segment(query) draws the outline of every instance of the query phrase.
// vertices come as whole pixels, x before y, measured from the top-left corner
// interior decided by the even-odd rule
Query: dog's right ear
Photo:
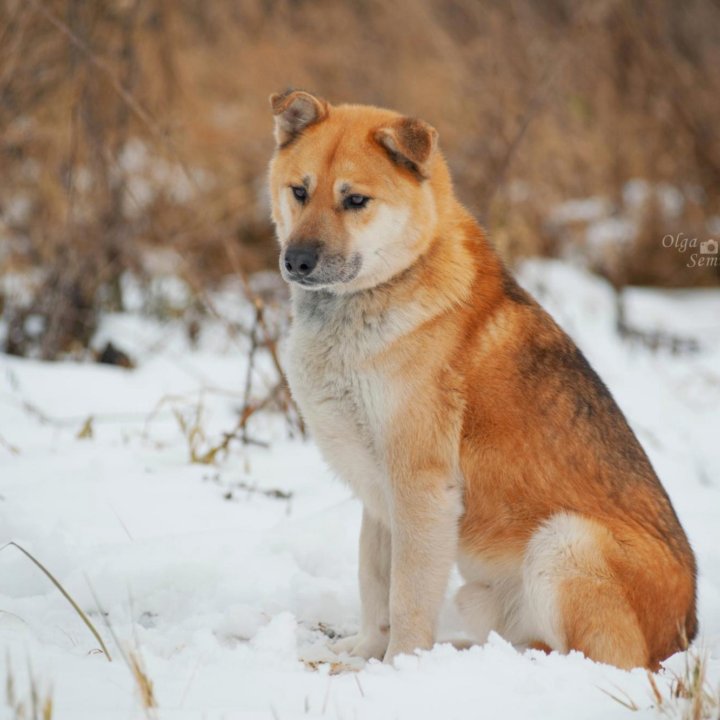
[[[437,130],[424,121],[414,118],[402,117],[388,127],[383,127],[375,131],[375,140],[383,146],[393,161],[400,166],[408,170],[419,179],[426,179],[429,175],[430,168],[437,149],[438,139],[438,134]]]
[[[297,90],[289,90],[284,93],[270,95],[270,102],[275,118],[275,126],[274,133],[277,144],[281,147],[286,145],[298,136],[305,128],[322,120],[328,115],[329,107],[327,102],[306,92]]]

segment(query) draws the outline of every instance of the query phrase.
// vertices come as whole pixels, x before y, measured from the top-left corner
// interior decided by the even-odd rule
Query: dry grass
[[[0,193],[0,272],[37,270],[31,299],[0,298],[7,327],[5,350],[54,358],[68,353],[82,356],[103,310],[123,307],[122,274],[129,270],[149,284],[155,270],[147,264],[143,249],[158,245],[175,251],[203,289],[240,265],[245,274],[276,263],[263,184],[272,145],[267,95],[290,85],[311,89],[335,101],[370,102],[427,118],[438,127],[462,199],[480,216],[507,258],[560,253],[562,240],[547,229],[547,210],[565,198],[605,195],[621,209],[623,184],[635,176],[688,191],[682,214],[666,220],[650,207],[639,243],[622,256],[619,267],[600,267],[619,284],[637,281],[670,285],[718,283],[718,268],[688,271],[683,258],[660,247],[662,234],[681,231],[704,238],[707,218],[720,211],[720,137],[714,130],[720,110],[720,53],[713,30],[720,19],[720,7],[712,0],[515,0],[453,0],[346,1],[220,0],[211,3],[120,0],[90,4],[81,0],[9,0],[0,6],[0,150],[4,180]]]
[[[157,708],[157,704],[154,692],[154,685],[145,668],[143,660],[139,652],[130,652],[127,656],[127,660],[137,688],[141,705],[147,716],[152,717],[153,712]]]
[[[658,689],[653,676],[648,674],[659,710],[667,717],[680,720],[718,720],[720,716],[720,687],[712,687],[707,678],[707,656],[697,651],[690,651],[686,652],[684,669],[681,673],[673,673],[667,697],[663,697]]]
[[[84,611],[80,608],[78,604],[67,591],[60,582],[50,571],[46,566],[26,549],[14,541],[11,541],[0,547],[0,551],[12,546],[18,550],[33,563],[36,567],[40,569],[67,601],[93,635],[107,659],[111,662],[111,657],[103,640],[99,633]]]
[[[691,648],[685,652],[682,672],[666,671],[659,683],[656,675],[648,671],[647,675],[654,709],[659,716],[677,720],[720,720],[720,687],[713,687],[707,679],[707,656],[696,649]],[[615,688],[612,692],[604,689],[601,690],[619,704],[632,711],[640,711],[643,706],[621,689]]]
[[[53,720],[53,694],[51,689],[42,690],[31,666],[28,666],[28,690],[27,697],[20,697],[13,669],[8,656],[5,686],[5,704],[8,710],[10,720]]]
[[[102,610],[101,604],[91,585],[91,590],[97,607],[123,661],[130,672],[138,694],[138,699],[146,718],[150,720],[156,717],[156,712],[158,705],[155,694],[154,684],[145,666],[137,636],[133,635],[133,641],[129,648],[120,640],[116,634],[108,614]],[[129,597],[131,613],[133,609],[132,598]]]
[[[7,667],[5,683],[5,705],[9,711],[9,720],[52,720],[54,710],[52,689],[42,689],[33,671],[32,666],[28,664],[28,688],[26,693],[20,694],[16,677],[9,656],[6,662]],[[135,641],[135,649],[124,652],[108,621],[108,627],[131,674],[137,690],[139,703],[146,717],[152,720],[158,707],[153,683],[147,671],[141,654]]]

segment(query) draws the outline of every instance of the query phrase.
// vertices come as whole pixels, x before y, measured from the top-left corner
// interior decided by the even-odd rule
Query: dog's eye
[[[363,208],[369,203],[370,197],[358,194],[352,194],[345,198],[343,205],[344,208],[354,210]]]
[[[301,186],[292,186],[291,188],[295,198],[298,202],[303,203],[307,200],[307,191],[305,187]]]

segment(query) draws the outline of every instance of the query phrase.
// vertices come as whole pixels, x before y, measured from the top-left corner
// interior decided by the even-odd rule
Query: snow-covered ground
[[[660,716],[645,671],[624,672],[581,657],[517,650],[495,635],[486,645],[461,652],[446,643],[388,666],[373,662],[343,673],[325,648],[328,635],[354,632],[359,621],[356,550],[361,506],[326,468],[312,442],[290,438],[283,418],[260,414],[253,422],[251,436],[270,445],[233,446],[230,456],[213,466],[189,463],[188,441],[180,430],[175,411],[190,419],[202,405],[201,424],[210,442],[233,426],[243,393],[245,362],[242,339],[229,339],[220,323],[202,333],[199,349],[191,350],[180,327],[125,314],[105,319],[97,343],[110,339],[139,360],[136,370],[72,363],[49,364],[0,356],[0,544],[13,540],[27,549],[50,570],[87,613],[107,643],[113,661],[109,663],[81,619],[48,579],[14,546],[0,551],[0,683],[11,668],[17,698],[28,699],[30,673],[41,689],[52,687],[56,720],[143,718],[138,685],[120,652],[140,658],[154,687],[158,718],[196,719],[271,718],[449,719],[454,718],[648,718]],[[696,646],[708,654],[710,684],[720,685],[720,291],[668,292],[630,290],[626,314],[636,328],[695,337],[701,349],[689,355],[655,351],[619,338],[614,328],[614,300],[606,283],[562,264],[533,262],[523,267],[521,279],[579,343],[618,399],[667,488],[698,555],[701,634]],[[442,637],[461,637],[461,629],[449,599],[442,619]],[[640,710],[633,713],[606,693],[633,700]],[[660,692],[668,692],[669,670],[655,678]],[[685,659],[679,654],[667,664],[679,671]],[[90,416],[91,437],[77,438]],[[0,695],[0,717],[13,717]],[[246,313],[238,297],[235,313]]]

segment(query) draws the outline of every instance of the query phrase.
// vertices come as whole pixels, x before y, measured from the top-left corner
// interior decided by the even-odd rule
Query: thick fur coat
[[[540,646],[563,652],[576,648],[596,660],[623,667],[652,666],[684,646],[696,633],[694,556],[669,499],[611,394],[569,337],[513,279],[487,241],[479,226],[457,200],[433,127],[372,106],[334,106],[305,92],[296,91],[272,97],[277,145],[270,172],[274,219],[281,248],[281,271],[292,288],[293,316],[287,372],[291,390],[327,462],[351,487],[364,504],[359,560],[362,619],[359,635],[342,640],[335,649],[384,659],[432,645],[450,570],[456,561],[466,582],[456,598],[462,614],[478,642],[493,629],[514,643]]]

